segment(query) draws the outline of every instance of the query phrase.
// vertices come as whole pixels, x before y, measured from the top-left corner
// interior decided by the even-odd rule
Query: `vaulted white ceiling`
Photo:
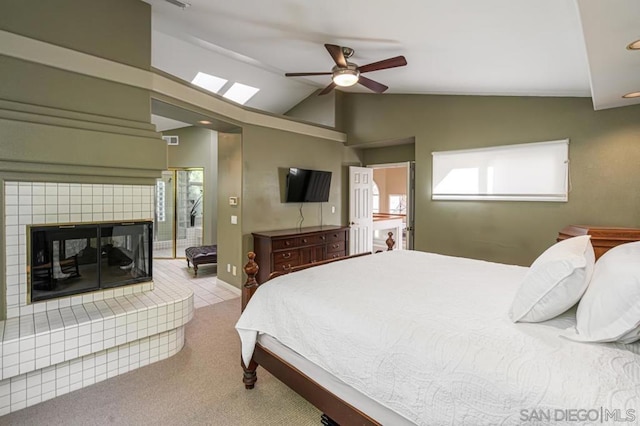
[[[284,72],[329,71],[334,64],[324,47],[325,42],[350,47],[356,50],[350,61],[362,65],[403,54],[409,63],[406,67],[367,73],[368,77],[389,86],[387,93],[593,97],[595,110],[640,103],[640,99],[621,99],[622,94],[640,90],[640,51],[628,51],[625,46],[640,37],[640,2],[633,0],[407,0],[397,2],[366,0],[251,0],[235,1],[189,0],[190,7],[182,9],[164,0],[146,0],[153,9],[152,66],[190,82],[199,71],[229,80],[223,91],[235,81],[261,89],[246,105],[274,113],[284,113],[313,92],[330,84],[329,76],[286,78]],[[340,90],[369,92],[365,87],[357,86]]]

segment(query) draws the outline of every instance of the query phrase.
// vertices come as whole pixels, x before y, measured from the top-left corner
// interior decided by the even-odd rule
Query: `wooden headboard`
[[[594,249],[596,259],[610,249],[618,245],[630,242],[640,241],[640,229],[632,228],[620,228],[578,225],[569,225],[562,229],[558,234],[557,241],[561,241],[568,238],[584,235],[591,235],[591,242]]]

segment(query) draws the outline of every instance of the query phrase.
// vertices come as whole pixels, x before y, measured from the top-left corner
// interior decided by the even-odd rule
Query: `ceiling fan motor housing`
[[[354,53],[355,52],[354,49],[347,47],[342,46],[342,52],[345,59],[347,59],[351,57]]]

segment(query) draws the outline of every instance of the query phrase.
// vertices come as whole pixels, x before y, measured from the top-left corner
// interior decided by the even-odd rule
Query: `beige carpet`
[[[254,390],[245,390],[242,381],[239,339],[233,327],[239,315],[239,298],[195,310],[195,318],[187,325],[185,347],[173,357],[25,409],[0,417],[0,424],[6,425],[208,425],[319,425],[321,413],[263,369],[258,369],[258,381]]]

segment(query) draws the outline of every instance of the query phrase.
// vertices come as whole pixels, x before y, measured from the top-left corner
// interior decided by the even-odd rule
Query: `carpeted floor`
[[[239,298],[195,310],[195,318],[187,325],[185,347],[173,357],[25,409],[0,417],[1,425],[239,425],[319,425],[321,413],[263,369],[258,370],[258,382],[253,390],[245,390],[242,381],[239,338],[233,327],[240,313]]]

